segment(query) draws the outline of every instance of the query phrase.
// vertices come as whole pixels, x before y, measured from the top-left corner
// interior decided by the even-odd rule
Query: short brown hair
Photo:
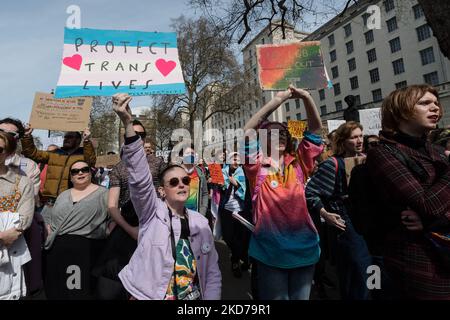
[[[390,132],[398,132],[398,126],[401,120],[406,121],[411,120],[414,116],[414,107],[419,100],[428,92],[434,95],[438,100],[437,104],[439,107],[439,121],[443,115],[443,109],[439,101],[439,96],[437,91],[433,86],[426,84],[420,85],[413,85],[393,91],[383,101],[381,108],[381,114],[382,130]]]
[[[350,138],[353,131],[358,128],[362,130],[363,130],[363,126],[359,123],[354,121],[349,121],[339,126],[335,131],[335,133],[333,137],[333,144],[332,142],[333,153],[338,156],[345,154],[345,141],[349,138]]]
[[[4,132],[0,132],[0,140],[4,141],[5,145],[4,151],[5,149],[6,153],[11,154],[15,152],[17,147],[17,142],[15,138],[14,138],[10,135]]]

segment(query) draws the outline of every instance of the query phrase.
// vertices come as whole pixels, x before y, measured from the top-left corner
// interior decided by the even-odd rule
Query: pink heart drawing
[[[155,64],[157,68],[161,73],[165,78],[176,66],[176,62],[171,60],[167,61],[163,59],[158,59]]]
[[[81,65],[82,61],[82,56],[78,54],[76,54],[71,57],[65,57],[63,60],[63,64],[67,66],[76,70],[80,70]]]

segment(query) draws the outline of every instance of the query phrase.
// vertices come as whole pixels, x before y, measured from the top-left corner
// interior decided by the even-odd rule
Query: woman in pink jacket
[[[129,171],[130,196],[139,219],[138,246],[128,265],[119,273],[119,277],[132,299],[183,300],[217,300],[221,298],[221,275],[218,264],[218,255],[215,249],[213,237],[206,218],[197,212],[185,208],[185,203],[189,195],[189,185],[190,179],[183,168],[177,165],[169,166],[160,175],[161,185],[158,190],[163,199],[157,197],[145,153],[133,129],[130,109],[128,105],[132,98],[126,94],[118,94],[113,97],[113,109],[120,117],[126,129],[125,145],[123,149],[123,158]]]

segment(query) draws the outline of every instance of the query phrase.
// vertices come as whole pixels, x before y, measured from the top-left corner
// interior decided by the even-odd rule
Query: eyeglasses
[[[3,154],[4,152],[4,148],[2,147],[0,147],[0,154]]]
[[[178,186],[180,182],[179,178],[174,177],[169,180],[169,186],[173,188]],[[186,176],[181,179],[181,181],[182,183],[187,186],[190,184],[191,178],[188,176]]]
[[[73,135],[68,135],[64,136],[64,139],[75,139],[79,136]]]
[[[0,132],[3,132],[11,136],[16,139],[20,138],[19,137],[19,133],[12,131],[7,131],[3,129],[0,129]]]
[[[71,175],[74,176],[80,173],[80,172],[83,173],[89,173],[90,171],[90,167],[87,166],[79,169],[71,169],[70,172]]]
[[[135,132],[137,136],[138,134],[143,141],[146,137],[146,133],[144,132],[139,132],[135,131]]]

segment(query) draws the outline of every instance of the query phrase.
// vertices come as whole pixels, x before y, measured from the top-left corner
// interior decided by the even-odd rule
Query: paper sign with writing
[[[64,46],[61,71],[54,97],[93,96],[111,96],[117,93],[127,93],[131,95],[169,94],[181,94],[185,92],[185,86],[178,56],[177,41],[176,33],[145,32],[89,29],[65,29]]]
[[[62,136],[58,136],[56,137],[41,137],[40,140],[42,144],[42,150],[47,150],[47,148],[51,145],[55,145],[59,147],[62,147],[64,138]]]
[[[363,127],[363,131],[365,135],[378,135],[380,130],[381,130],[381,115],[380,108],[374,108],[370,109],[367,109],[359,110],[360,122]]]
[[[113,166],[120,162],[120,160],[121,160],[119,155],[115,154],[116,155],[107,155],[97,156],[96,159],[96,165],[94,165],[98,168],[103,167],[105,168],[109,166]]]
[[[303,138],[303,134],[306,129],[307,125],[307,123],[306,121],[294,120],[288,120],[288,130],[292,137],[299,139],[301,139]]]
[[[260,85],[263,90],[286,90],[290,84],[300,88],[318,89],[327,87],[328,82],[320,48],[320,41],[313,41],[309,42],[299,42],[283,44],[257,45],[257,58],[258,64]]]
[[[224,185],[224,179],[221,166],[220,164],[209,164],[208,167],[210,175],[212,180],[211,183],[222,185]]]
[[[328,132],[329,133],[330,133],[338,128],[338,127],[346,122],[345,120],[327,120]]]
[[[62,99],[55,99],[52,94],[42,93],[37,92],[35,96],[29,122],[32,128],[37,129],[41,129],[61,131],[83,131],[89,124],[90,113],[93,101],[92,97],[82,97]]]

